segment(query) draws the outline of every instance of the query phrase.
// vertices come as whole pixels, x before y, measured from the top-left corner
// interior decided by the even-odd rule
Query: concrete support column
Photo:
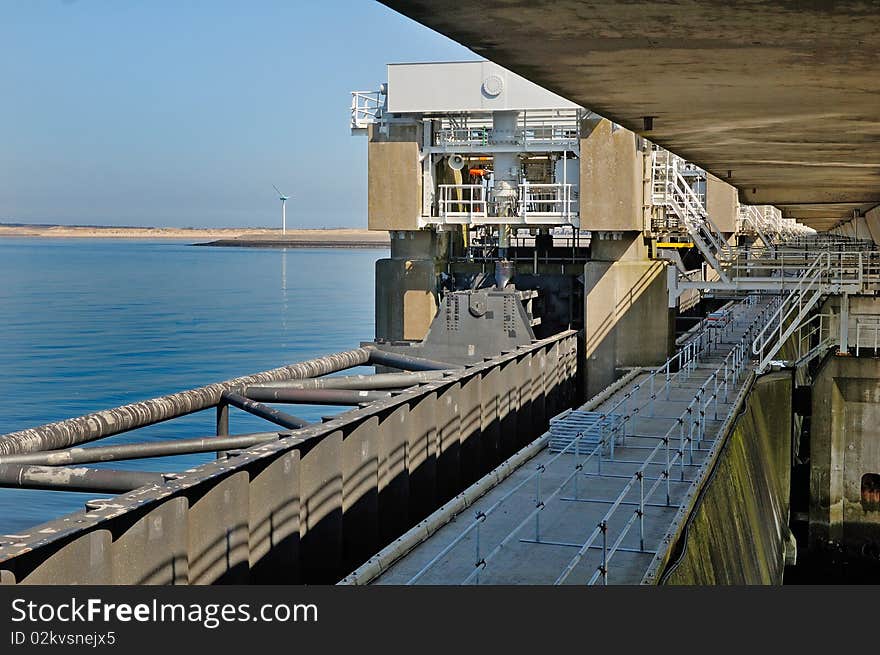
[[[621,367],[658,365],[665,361],[674,347],[674,309],[668,306],[666,263],[647,259],[647,249],[639,232],[629,231],[612,233],[594,233],[591,244],[592,260],[584,265],[584,284],[586,383],[586,396],[591,397],[613,381]]]
[[[865,557],[875,565],[880,552],[880,447],[875,427],[880,423],[880,362],[873,357],[829,356],[818,371],[812,386],[812,417],[810,435],[810,484],[809,539],[810,551],[818,555],[827,554],[840,559],[845,552],[847,561]]]
[[[438,275],[445,265],[448,235],[426,230],[391,231],[391,258],[376,261],[376,340],[421,340],[425,335],[438,307]]]

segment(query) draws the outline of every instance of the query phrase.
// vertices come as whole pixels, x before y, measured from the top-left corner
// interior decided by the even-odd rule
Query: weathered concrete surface
[[[437,310],[438,304],[437,276],[443,261],[440,254],[446,251],[445,240],[442,235],[427,231],[410,231],[391,232],[391,258],[376,261],[376,314],[375,319],[377,339],[396,340],[421,340],[425,336]]]
[[[706,209],[709,216],[721,232],[729,235],[736,231],[736,223],[738,216],[738,201],[736,189],[722,180],[710,174],[707,179],[706,200]]]
[[[867,212],[862,216],[856,217],[846,222],[831,230],[834,233],[859,239],[871,239],[876,243],[880,244],[880,207],[877,207]]]
[[[371,141],[368,145],[368,225],[370,230],[418,230],[418,220],[421,214],[422,179],[418,143],[414,142],[379,142]]]
[[[661,584],[707,585],[712,584],[781,584],[786,546],[790,539],[788,525],[792,430],[791,415],[792,371],[783,371],[762,376],[756,380],[742,413],[722,446],[712,472],[705,482],[689,518],[678,536],[678,541],[663,572],[658,578]]]
[[[618,375],[618,370],[624,367],[653,365],[663,363],[671,353],[674,346],[674,310],[669,309],[665,265],[660,262],[648,260],[646,250],[639,233],[626,232],[620,240],[593,241],[593,260],[584,265],[585,354],[586,362],[587,397],[591,397],[609,385]]]
[[[849,0],[834,3],[761,0],[721,3],[711,0],[584,2],[577,0],[537,0],[493,3],[490,11],[481,3],[439,3],[429,0],[382,0],[385,4],[473,49],[479,54],[668,148],[737,187],[744,202],[780,205],[789,214],[820,230],[852,216],[854,207],[866,211],[880,202],[880,151],[875,147],[880,130],[880,77],[877,73],[876,36],[880,30],[880,13],[874,3]],[[649,131],[642,120],[645,116],[655,117]]]
[[[642,209],[643,199],[643,155],[638,142],[643,140],[629,130],[613,127],[610,121],[594,117],[581,122],[579,185],[581,228],[587,230],[626,230],[641,231],[643,227]]]
[[[809,543],[811,551],[838,550],[848,551],[854,555],[876,555],[880,550],[880,506],[870,494],[863,496],[863,475],[880,474],[880,359],[829,355],[818,372],[813,387],[813,409],[810,446],[811,457],[810,480]]]

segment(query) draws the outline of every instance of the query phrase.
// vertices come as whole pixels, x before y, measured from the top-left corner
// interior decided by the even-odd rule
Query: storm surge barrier
[[[83,510],[13,534],[0,535],[0,583],[126,584],[333,583],[547,429],[550,419],[574,403],[577,362],[577,333],[569,330],[466,366],[383,352],[371,345],[248,376],[10,434],[0,437],[0,486],[90,493]],[[92,446],[83,444],[201,411],[215,411],[216,435]],[[81,465],[199,453],[217,453],[217,459],[176,473],[152,473]],[[350,405],[351,409],[312,424],[271,405],[281,404]],[[230,408],[254,414],[276,427],[260,433],[229,434]],[[401,371],[373,375],[329,375],[360,366],[380,366]]]

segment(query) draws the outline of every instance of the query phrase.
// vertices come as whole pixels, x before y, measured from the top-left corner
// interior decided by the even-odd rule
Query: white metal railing
[[[809,267],[802,274],[786,297],[778,303],[778,308],[758,333],[752,347],[753,353],[758,356],[758,370],[763,372],[793,333],[800,328],[815,305],[827,291],[824,283],[829,270],[829,253],[820,253]]]
[[[800,366],[823,354],[833,347],[840,345],[840,330],[850,331],[847,338],[848,346],[855,348],[855,356],[859,357],[863,349],[870,349],[875,357],[880,353],[880,315],[865,315],[853,317],[855,325],[855,334],[851,333],[849,324],[842,326],[838,323],[846,318],[828,313],[815,313],[797,328],[794,339],[795,355],[794,365]]]
[[[844,351],[854,344],[857,350],[873,347],[873,340],[880,332],[873,320],[865,318],[851,326],[843,309],[837,336],[832,338],[829,315],[816,315],[816,308],[828,295],[871,293],[880,292],[880,252],[874,242],[795,230],[795,236],[776,239],[770,247],[750,248],[734,251],[734,257],[723,262],[727,280],[689,279],[681,274],[670,279],[670,293],[673,298],[690,289],[734,294],[760,292],[779,295],[772,315],[757,335],[752,345],[752,352],[758,356],[757,371],[764,372],[791,339],[795,345],[794,361],[804,363],[835,343]],[[782,235],[787,234],[784,220],[774,207],[772,212],[762,208],[763,227],[772,228],[775,220]],[[754,208],[747,211],[751,220],[759,221]],[[854,334],[855,344],[849,339]]]
[[[831,314],[816,313],[798,327],[795,340],[796,356],[795,364],[799,366],[808,362],[817,356],[823,354],[837,342],[831,330]]]
[[[780,238],[780,226],[772,220],[766,220],[766,211],[767,207],[751,205],[739,205],[739,211],[737,232],[743,234],[752,234],[758,237],[765,248],[773,250],[773,240]]]
[[[880,316],[873,315],[869,316],[859,316],[855,317],[856,328],[855,341],[855,355],[859,356],[861,348],[872,348],[874,356],[878,356],[878,347],[880,347]]]
[[[570,184],[531,184],[527,183],[519,185],[519,194],[518,213],[526,223],[531,219],[538,219],[555,218],[568,223],[577,213],[574,206],[577,201],[573,196],[574,185]]]
[[[757,335],[752,349],[759,359],[757,370],[763,372],[793,334],[798,333],[798,359],[805,357],[807,353],[801,352],[804,336],[800,331],[818,329],[818,336],[809,331],[810,340],[821,345],[826,340],[824,319],[819,318],[818,328],[812,322],[816,320],[811,314],[814,307],[826,296],[833,293],[858,292],[864,290],[867,282],[877,283],[877,251],[865,253],[858,249],[846,251],[820,252],[793,282],[789,284],[787,295],[779,301],[779,307],[767,323]],[[807,252],[788,252],[789,260],[794,259],[793,268],[801,267]],[[787,252],[783,249],[778,252],[780,260],[784,260]],[[785,280],[786,268],[780,270],[782,284]],[[848,330],[848,324],[840,326],[842,333]],[[859,328],[857,323],[856,338],[858,344]]]
[[[668,151],[656,148],[652,153],[652,203],[663,210],[667,226],[672,229],[684,228],[711,267],[715,270],[723,281],[729,281],[727,274],[723,269],[722,262],[731,258],[734,252],[726,242],[724,236],[710,218],[705,206],[705,198],[697,194],[693,187],[693,180],[706,180],[705,173]],[[687,172],[692,181],[685,178],[683,172]],[[702,179],[697,173],[703,172]]]
[[[446,222],[472,223],[476,220],[488,218],[488,204],[486,196],[486,187],[480,184],[452,185],[438,185],[439,196],[438,203],[439,216]]]
[[[384,94],[380,91],[352,91],[350,126],[352,130],[364,130],[371,124],[377,122],[380,117],[384,101]]]
[[[443,184],[438,186],[437,217],[423,217],[424,224],[498,224],[521,225],[578,225],[577,191],[574,184],[535,184],[525,183],[518,186],[515,206],[490,200],[490,188],[480,184]]]
[[[815,230],[803,225],[792,219],[784,219],[780,210],[772,205],[740,205],[737,223],[737,233],[759,237],[765,248],[772,249],[776,243],[783,242],[800,236],[815,235]]]
[[[458,149],[487,146],[489,142],[490,128],[482,127],[448,127],[437,130],[434,134],[434,145],[437,146]]]
[[[524,147],[559,146],[577,149],[579,136],[579,110],[547,110],[543,111],[521,112],[514,134],[513,145]],[[489,146],[493,133],[492,116],[464,114],[462,115],[441,117],[433,133],[433,145],[446,149],[481,148]]]

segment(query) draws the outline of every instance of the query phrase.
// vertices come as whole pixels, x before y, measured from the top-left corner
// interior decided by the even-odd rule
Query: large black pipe
[[[249,387],[245,393],[248,398],[255,401],[300,404],[346,406],[357,406],[364,403],[385,399],[391,396],[390,392],[350,390],[344,389],[303,389],[281,388]]]
[[[157,441],[84,448],[75,448],[57,451],[0,456],[0,464],[57,466],[161,457],[245,448],[265,442],[277,440],[281,435],[276,432],[267,432],[241,435]]]
[[[236,392],[227,391],[222,394],[221,401],[229,404],[268,421],[289,429],[297,429],[305,427],[310,424],[303,419],[270,407],[250,399]]]
[[[113,494],[124,493],[144,486],[164,484],[165,479],[161,473],[101,469],[50,467],[9,464],[1,464],[0,469],[0,487],[33,489],[59,491],[71,491]]]
[[[15,432],[0,436],[0,455],[62,449],[182,416],[213,407],[218,403],[222,392],[273,381],[311,378],[366,364],[369,357],[369,351],[366,347],[333,354],[294,364],[169,395]]]
[[[369,350],[369,364],[385,366],[403,370],[414,371],[449,370],[465,368],[461,365],[438,361],[404,354],[388,352],[371,347]]]
[[[252,386],[249,388],[270,389],[282,388],[289,389],[338,389],[361,390],[399,389],[440,379],[446,374],[446,369],[417,372],[385,373],[362,375],[334,376],[296,380],[272,382]]]

